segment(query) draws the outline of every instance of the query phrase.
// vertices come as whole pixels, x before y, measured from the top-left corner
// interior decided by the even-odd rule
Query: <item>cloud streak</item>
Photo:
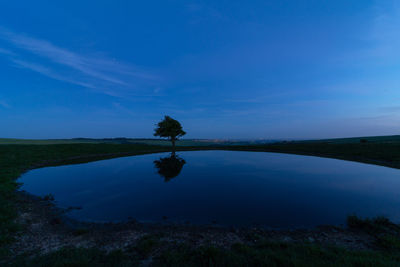
[[[0,39],[13,46],[14,50],[19,51],[18,53],[8,50],[0,48],[0,54],[7,56],[14,65],[19,67],[28,69],[54,79],[97,90],[107,94],[118,95],[128,94],[138,88],[155,87],[160,81],[160,77],[133,65],[121,63],[113,59],[83,55],[74,52],[56,45],[46,40],[36,38],[22,34],[16,33],[0,26]],[[33,55],[34,61],[25,58],[32,58]]]
[[[398,48],[400,44],[399,30],[400,24],[400,4],[395,1],[389,1],[389,3],[384,4],[379,2],[375,7],[376,12],[372,24],[367,40],[372,44],[371,48],[363,52],[368,56],[384,61],[393,62],[397,62],[400,56]]]
[[[0,47],[0,54],[1,54],[12,56],[16,54],[11,51],[7,49],[5,49]]]
[[[91,84],[83,82],[81,82],[77,80],[69,79],[58,74],[54,72],[50,69],[44,66],[39,64],[21,60],[15,59],[11,59],[11,60],[15,65],[15,66],[28,69],[44,75],[57,80],[64,81],[74,84],[89,88],[91,88],[95,89],[95,86]]]
[[[12,107],[5,101],[0,99],[0,106],[4,108],[8,108],[7,109]]]

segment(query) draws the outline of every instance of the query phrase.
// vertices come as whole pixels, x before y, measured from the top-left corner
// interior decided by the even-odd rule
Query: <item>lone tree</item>
[[[154,136],[164,137],[169,139],[172,143],[173,154],[175,151],[175,141],[180,137],[186,134],[186,133],[182,128],[181,124],[176,120],[168,116],[165,116],[163,120],[158,123],[156,128],[155,131]]]

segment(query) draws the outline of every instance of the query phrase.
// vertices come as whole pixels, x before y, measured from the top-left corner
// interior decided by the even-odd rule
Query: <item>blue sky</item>
[[[400,3],[396,1],[345,0],[271,1],[74,1],[39,1],[0,1],[0,120],[1,126],[0,137],[32,138],[109,137],[152,137],[154,126],[164,115],[169,115],[181,121],[190,138],[318,138],[396,134],[400,133]]]

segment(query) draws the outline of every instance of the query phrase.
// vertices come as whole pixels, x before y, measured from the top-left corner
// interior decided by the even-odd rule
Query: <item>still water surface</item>
[[[56,167],[49,167],[33,170],[23,175],[19,181],[23,183],[21,189],[40,196],[52,193],[58,206],[65,208],[78,206],[83,209],[68,211],[68,216],[75,219],[100,222],[115,221],[123,221],[133,218],[145,222],[161,221],[198,224],[207,224],[216,223],[221,225],[246,226],[255,225],[276,228],[312,227],[323,224],[344,224],[347,215],[371,216],[384,215],[397,222],[400,222],[400,171],[395,169],[347,161],[306,156],[259,152],[207,151],[178,152],[176,158],[167,153],[162,153],[105,160],[89,163]]]

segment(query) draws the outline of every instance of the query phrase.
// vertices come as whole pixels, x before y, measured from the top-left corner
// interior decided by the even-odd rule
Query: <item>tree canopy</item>
[[[165,116],[163,120],[158,123],[156,128],[155,131],[154,136],[165,137],[174,142],[176,140],[180,137],[186,134],[185,130],[184,132],[181,125],[178,121],[174,119],[169,116]]]

